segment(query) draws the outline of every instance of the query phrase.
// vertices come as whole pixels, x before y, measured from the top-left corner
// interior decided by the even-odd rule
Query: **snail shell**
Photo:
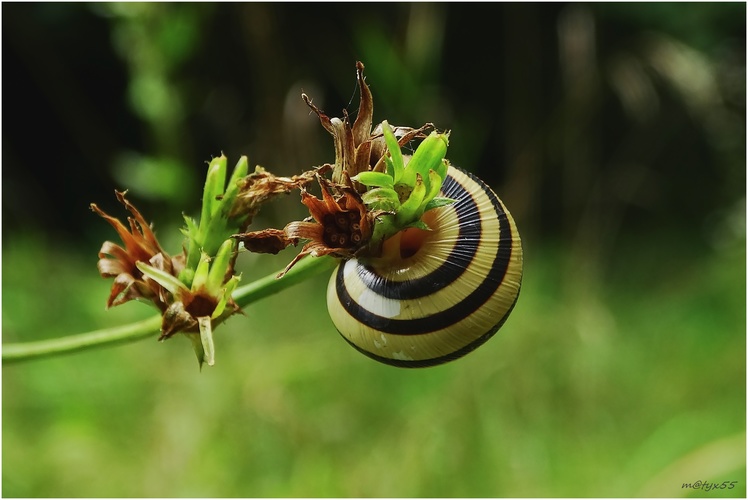
[[[502,326],[516,303],[521,285],[523,262],[521,240],[513,218],[495,193],[479,178],[451,165],[440,195],[457,201],[425,212],[423,220],[432,231],[410,228],[400,232],[385,242],[381,258],[350,259],[339,264],[330,279],[327,294],[328,311],[338,331],[356,349],[377,361],[401,367],[423,367],[441,364],[461,357],[483,344]]]

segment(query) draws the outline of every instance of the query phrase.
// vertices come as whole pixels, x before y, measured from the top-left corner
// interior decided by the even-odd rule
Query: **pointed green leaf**
[[[182,233],[189,238],[195,238],[198,232],[198,228],[197,224],[193,218],[183,214],[183,217],[185,221],[186,227],[182,229]]]
[[[430,170],[428,174],[429,180],[428,191],[422,203],[422,209],[426,210],[425,209],[426,204],[430,202],[439,192],[441,188],[442,183],[442,179],[434,170]]]
[[[242,179],[248,175],[248,157],[244,155],[240,157],[240,158],[235,167],[226,189],[226,197],[238,193],[239,189],[238,181]]]
[[[448,142],[448,138],[447,134],[440,134],[434,131],[419,145],[408,164],[408,168],[419,174],[429,183],[428,176],[429,170],[437,170],[446,155]]]
[[[206,288],[211,295],[217,294],[223,283],[224,276],[226,275],[234,250],[236,240],[231,238],[224,241],[218,251],[216,257],[212,260],[206,284]]]
[[[368,171],[366,172],[362,172],[352,178],[352,179],[361,183],[367,186],[378,186],[392,188],[394,183],[393,182],[393,177],[385,173]]]
[[[220,200],[218,199],[224,192],[226,178],[227,162],[226,156],[222,155],[214,159],[210,162],[203,193],[200,227],[204,229],[209,222],[212,215],[216,213],[220,205]]]
[[[416,174],[416,181],[415,186],[409,197],[401,206],[396,217],[396,221],[399,225],[403,226],[421,217],[420,216],[419,209],[426,193],[426,188],[420,175],[421,174]]]
[[[447,159],[443,159],[436,169],[436,171],[439,176],[442,180],[443,181],[446,179],[448,171],[449,163]]]
[[[372,244],[381,244],[386,239],[398,232],[400,228],[396,225],[395,220],[396,216],[389,214],[381,214],[376,218],[372,238]]]
[[[196,291],[206,286],[208,279],[210,266],[210,262],[211,258],[207,253],[203,252],[201,254],[200,260],[196,269],[191,289],[192,291]]]
[[[187,291],[186,286],[174,276],[162,270],[153,267],[139,260],[136,264],[137,268],[145,275],[154,280],[173,294],[176,295],[180,290]]]
[[[184,285],[186,289],[190,289],[194,278],[195,270],[191,268],[185,267],[179,274],[178,280]]]
[[[393,178],[393,182],[394,181],[395,173],[395,169],[392,161],[390,157],[385,155],[384,159],[386,167],[386,173]]]
[[[424,211],[425,212],[432,209],[444,206],[449,205],[455,202],[456,200],[448,198],[442,197],[436,197],[429,201],[426,205]]]
[[[423,230],[431,231],[431,228],[427,225],[420,219],[417,220],[405,226],[405,228],[415,228]]]
[[[392,160],[393,172],[393,178],[395,183],[398,182],[405,168],[401,150],[397,140],[388,122],[386,120],[382,122],[382,127],[384,138]]]
[[[375,188],[366,192],[362,195],[362,199],[365,204],[379,200],[387,200],[398,201],[399,200],[397,192],[391,188]]]
[[[401,184],[406,186],[409,188],[413,188],[416,183],[416,171],[410,168],[406,168],[403,172],[400,178],[400,182],[395,184]]]
[[[400,208],[400,203],[398,195],[392,188],[375,188],[363,194],[362,198],[364,202],[370,210],[376,210],[395,211]]]
[[[184,214],[183,215],[186,224],[186,228],[181,231],[188,237],[187,252],[187,260],[185,264],[185,269],[189,269],[194,270],[199,260],[200,250],[201,244],[202,246],[200,231],[197,224],[194,219]]]
[[[233,292],[237,287],[240,280],[240,276],[235,275],[227,282],[220,295],[220,299],[218,303],[211,316],[212,319],[216,319],[222,315],[228,302],[228,300]]]
[[[231,212],[231,211],[237,196],[240,190],[239,185],[239,181],[248,175],[248,161],[246,156],[242,156],[235,167],[222,198],[220,201],[220,215],[226,219]]]

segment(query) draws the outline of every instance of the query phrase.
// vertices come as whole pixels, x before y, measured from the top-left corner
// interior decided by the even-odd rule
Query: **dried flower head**
[[[312,170],[290,177],[278,177],[259,166],[255,166],[256,171],[239,180],[239,192],[229,215],[233,217],[237,214],[249,215],[248,222],[251,222],[252,218],[259,210],[263,204],[280,195],[289,193],[294,190],[302,188],[313,181],[316,173],[323,174],[329,170],[329,166],[324,166],[319,169]]]
[[[388,149],[383,136],[381,124],[372,131],[373,117],[373,98],[370,90],[365,81],[363,63],[357,61],[356,65],[357,75],[357,81],[360,91],[360,101],[358,113],[352,127],[346,110],[343,114],[343,119],[337,118],[330,118],[313,104],[311,100],[306,94],[302,94],[302,98],[318,117],[323,127],[333,136],[336,154],[336,159],[332,174],[332,181],[337,184],[347,184],[346,175],[351,178],[365,171],[385,172],[385,158]],[[394,133],[398,138],[399,145],[403,146],[415,138],[425,138],[424,130],[432,125],[428,124],[418,129],[407,127],[395,127]],[[364,187],[354,181],[354,186],[359,193],[365,191]]]
[[[155,268],[172,275],[177,275],[184,266],[184,259],[182,255],[172,258],[162,249],[154,233],[139,211],[125,198],[126,192],[115,191],[116,197],[133,216],[128,218],[129,229],[117,219],[105,213],[94,203],[90,204],[91,209],[110,223],[118,233],[125,248],[108,240],[104,242],[98,254],[99,259],[97,266],[102,277],[115,278],[107,302],[107,307],[117,306],[134,299],[142,299],[152,302],[161,312],[165,311],[169,304],[169,293],[160,284],[146,276],[137,267],[137,262],[144,262]]]
[[[91,208],[110,223],[121,237],[125,247],[106,241],[100,250],[98,266],[101,276],[114,279],[107,306],[118,305],[136,298],[152,302],[162,313],[161,340],[183,332],[191,339],[200,363],[213,364],[212,327],[240,310],[231,296],[240,278],[234,275],[235,250],[236,242],[229,236],[240,229],[254,213],[231,213],[240,191],[240,181],[248,174],[246,157],[241,158],[226,187],[226,158],[222,156],[210,162],[203,195],[202,215],[199,223],[185,216],[187,227],[182,231],[187,237],[187,246],[179,256],[171,257],[162,249],[149,225],[138,210],[127,201],[123,192],[116,192],[117,198],[131,213],[129,229],[117,219],[108,215],[92,203]]]
[[[312,170],[294,178],[309,179],[309,174],[315,175],[321,188],[321,199],[309,194],[301,184],[301,201],[310,210],[311,218],[287,224],[283,231],[272,229],[233,235],[251,251],[274,254],[300,240],[308,240],[302,250],[278,276],[283,276],[294,264],[307,255],[318,256],[330,255],[344,259],[356,256],[375,256],[380,253],[384,240],[409,227],[428,229],[421,220],[423,212],[452,201],[437,197],[448,167],[445,157],[449,135],[433,132],[426,137],[425,130],[433,126],[428,124],[418,129],[407,127],[391,127],[385,120],[372,131],[373,115],[373,98],[363,74],[364,66],[359,61],[356,65],[360,96],[360,105],[356,119],[352,126],[346,111],[342,119],[329,117],[312,103],[307,94],[301,94],[304,101],[315,112],[324,128],[333,136],[336,155],[335,164]],[[404,157],[399,149],[415,138],[425,138],[412,157]],[[321,177],[326,167],[332,168],[331,181]]]
[[[342,193],[336,197],[331,193],[332,183],[317,175],[322,195],[321,200],[310,194],[304,188],[301,192],[302,202],[309,210],[313,221],[296,221],[288,224],[283,231],[285,239],[295,241],[300,239],[309,240],[300,252],[279,276],[283,275],[300,259],[309,254],[316,257],[327,255],[345,258],[350,258],[367,243],[371,237],[375,214],[369,212],[358,194],[353,188],[338,185],[336,189]]]
[[[241,278],[226,271],[233,270],[232,264],[235,254],[235,240],[229,239],[222,244],[214,258],[203,253],[189,287],[173,275],[165,273],[142,262],[138,262],[137,266],[139,270],[168,290],[173,298],[172,302],[163,314],[160,340],[167,339],[177,333],[184,333],[191,340],[200,364],[206,362],[210,365],[214,365],[214,355],[212,329],[216,325],[241,310],[231,296]]]

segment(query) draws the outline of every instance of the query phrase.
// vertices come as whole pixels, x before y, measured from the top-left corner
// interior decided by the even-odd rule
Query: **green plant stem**
[[[326,271],[330,271],[340,262],[336,259],[331,257],[312,257],[308,256],[297,263],[280,279],[275,278],[279,271],[266,276],[244,286],[237,288],[232,295],[237,304],[243,309],[256,301],[283,290],[284,289],[306,280],[312,276]]]
[[[2,344],[2,360],[4,364],[14,362],[35,359],[80,351],[88,349],[132,342],[153,336],[159,332],[161,324],[161,316],[157,315],[144,320],[121,326],[53,339],[22,343]],[[298,262],[282,279],[276,279],[277,272],[259,279],[234,291],[233,298],[242,309],[254,302],[301,282],[316,274],[332,269],[338,262],[330,257],[314,258],[308,257]]]
[[[160,329],[161,316],[155,316],[145,320],[121,326],[53,339],[22,343],[2,344],[2,362],[6,363],[44,357],[83,350],[100,346],[113,345],[139,340],[151,336]]]

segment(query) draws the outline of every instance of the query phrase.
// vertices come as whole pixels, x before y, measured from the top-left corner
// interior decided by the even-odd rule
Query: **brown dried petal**
[[[91,204],[91,208],[113,226],[122,240],[129,255],[134,262],[139,260],[146,261],[154,254],[162,251],[154,234],[147,223],[139,212],[125,197],[126,192],[115,191],[117,199],[133,214],[135,218],[128,218],[130,226],[130,230],[116,218],[110,216],[98,208],[97,204]]]
[[[335,130],[333,126],[329,117],[312,103],[312,101],[306,93],[302,93],[301,97],[307,105],[319,118],[322,125],[330,134],[335,135]]]
[[[342,183],[342,178],[343,172],[349,172],[349,165],[353,165],[355,158],[355,146],[353,141],[353,137],[348,120],[346,115],[345,121],[337,118],[331,119],[334,129],[334,139],[336,154],[336,160],[335,167],[332,174],[332,181],[338,183]]]
[[[317,114],[323,127],[334,137],[334,141],[336,154],[336,160],[332,175],[332,180],[337,183],[342,183],[343,175],[344,171],[350,172],[349,168],[353,168],[355,157],[355,145],[352,131],[348,120],[347,113],[344,112],[344,120],[337,118],[331,119],[315,106],[306,94],[301,95],[307,105]]]
[[[358,85],[360,90],[360,102],[358,114],[353,126],[353,139],[356,146],[361,145],[370,138],[373,119],[373,98],[369,88],[365,82],[364,73],[364,65],[359,60],[356,64]]]
[[[280,195],[287,194],[294,190],[302,188],[314,180],[316,173],[320,170],[312,170],[290,177],[278,177],[266,171],[261,167],[256,167],[255,172],[242,179],[240,187],[240,192],[229,216],[249,215],[246,225],[250,223],[252,218],[259,210],[262,204]]]
[[[151,245],[154,250],[162,251],[155,235],[151,230],[150,226],[134,205],[131,204],[125,197],[126,191],[123,192],[115,191],[116,197],[132,214],[140,227],[140,231],[138,234],[143,237],[144,240]],[[134,234],[138,231],[132,219],[129,219]]]
[[[299,221],[295,221],[286,225],[284,229],[285,236],[289,239],[295,240],[302,239],[316,240],[321,241],[323,235],[324,229],[322,225],[318,223]]]
[[[325,215],[330,211],[327,204],[325,202],[310,194],[305,190],[301,190],[301,202],[308,208],[311,215],[316,221],[321,223]],[[322,190],[324,198],[325,189],[323,186]]]
[[[95,204],[91,204],[91,209],[110,223],[117,232],[124,244],[128,258],[134,268],[134,262],[140,261],[147,262],[151,256],[163,252],[154,234],[145,220],[140,213],[125,197],[126,192],[115,191],[117,199],[133,214],[134,218],[128,217],[130,230],[117,219],[105,213]],[[122,255],[118,254],[116,257],[122,259]]]
[[[181,273],[185,266],[185,262],[186,258],[185,252],[171,258],[172,272],[173,275],[177,276]]]
[[[163,253],[158,253],[150,258],[148,262],[150,266],[155,268],[166,272],[172,274],[172,263],[171,259],[166,258]]]
[[[243,242],[244,246],[248,251],[256,253],[265,253],[276,254],[290,245],[295,245],[299,242],[297,238],[288,238],[283,230],[268,228],[268,229],[241,234],[233,235],[233,237],[239,241]]]
[[[109,241],[105,241],[99,253],[99,259],[97,266],[101,276],[107,278],[114,277],[123,272],[130,272],[132,266],[129,265],[129,259],[125,250],[118,245]]]
[[[277,275],[277,278],[280,278],[288,272],[296,263],[307,255],[311,255],[314,257],[319,257],[332,254],[332,255],[349,257],[353,255],[348,250],[340,248],[330,248],[318,241],[311,241],[303,247],[301,252],[290,262],[282,272]]]
[[[100,210],[96,204],[91,204],[91,208],[98,214],[113,226],[123,242],[128,253],[134,251],[140,247],[134,236],[127,229],[122,222]]]
[[[152,300],[156,294],[143,282],[135,279],[132,275],[124,273],[117,276],[114,281],[111,290],[107,303],[107,307],[112,307],[123,304],[131,300],[140,299]]]
[[[358,146],[355,151],[355,157],[353,169],[355,171],[349,175],[355,175],[370,170],[370,162],[372,142],[367,140]],[[361,189],[358,191],[362,192],[365,190],[365,186],[361,185]]]
[[[164,340],[179,332],[196,331],[198,324],[197,320],[189,313],[185,310],[185,306],[180,300],[170,305],[163,314],[160,340]]]
[[[97,264],[100,274],[104,277],[115,277],[107,303],[108,308],[135,299],[144,299],[152,301],[160,310],[164,311],[171,300],[170,293],[155,281],[144,277],[135,264],[140,261],[148,263],[152,266],[176,276],[174,262],[179,264],[179,271],[183,268],[183,260],[173,259],[163,252],[151,228],[140,213],[125,197],[126,192],[115,191],[117,198],[133,216],[128,218],[129,229],[120,221],[99,209],[95,204],[91,204],[91,208],[113,226],[124,243],[124,248],[110,241],[104,242],[98,254],[99,260]]]

